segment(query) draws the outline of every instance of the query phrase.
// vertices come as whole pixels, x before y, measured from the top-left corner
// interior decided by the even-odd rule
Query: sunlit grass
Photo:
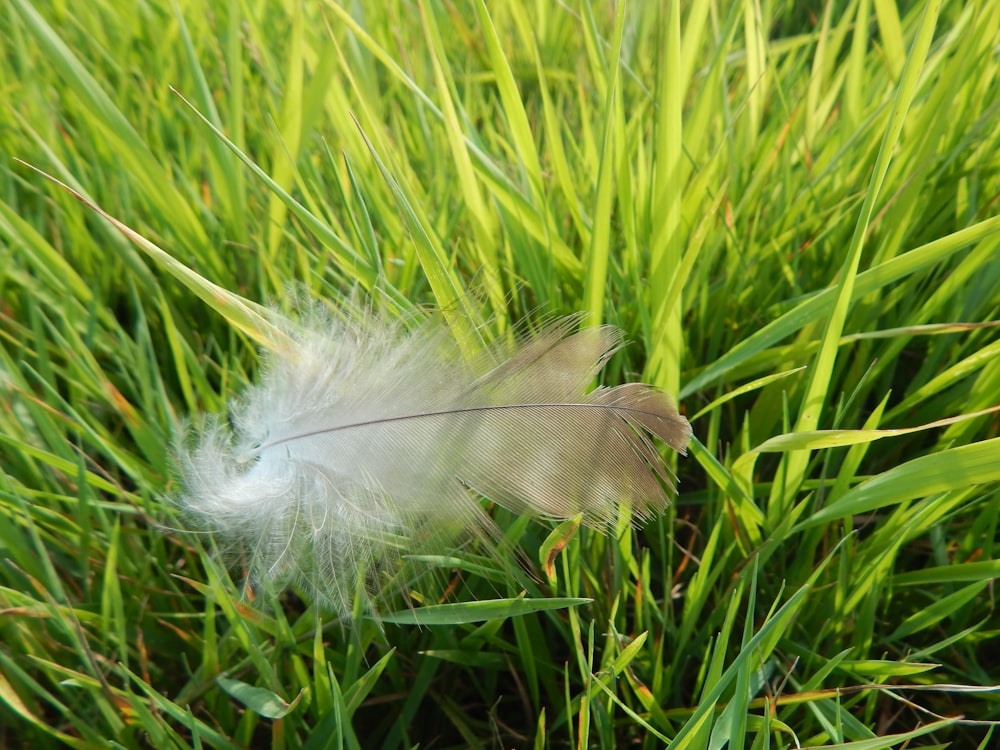
[[[74,5],[4,0],[0,74],[0,296],[0,743],[16,746],[389,747],[787,747],[844,743],[861,749],[939,743],[987,747],[998,707],[994,582],[1000,513],[1000,343],[1000,211],[1000,5],[986,1],[898,8],[888,1],[833,3],[812,10],[747,3],[406,3]],[[519,320],[580,312],[623,328],[633,343],[609,365],[609,384],[641,377],[678,396],[697,436],[689,457],[676,463],[681,496],[662,519],[615,536],[493,512],[534,570],[511,555],[503,571],[473,548],[435,563],[451,588],[440,602],[417,579],[396,623],[341,622],[291,593],[244,600],[240,569],[225,570],[205,537],[179,532],[170,444],[186,419],[218,412],[255,376],[257,344],[268,345],[267,305],[289,310],[304,293],[331,303],[360,298],[410,316],[425,305],[444,310],[457,337],[505,336]],[[139,234],[133,238],[15,158],[45,171]]]

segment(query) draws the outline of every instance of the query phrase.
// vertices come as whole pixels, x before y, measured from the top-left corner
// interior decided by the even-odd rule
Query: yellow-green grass
[[[995,593],[1000,497],[1000,328],[1000,5],[989,0],[966,3],[554,2],[174,2],[66,4],[3,0],[0,30],[0,684],[0,744],[15,747],[615,747],[734,748],[954,746],[988,748],[1000,711]],[[187,420],[218,412],[255,376],[258,346],[274,344],[268,306],[290,311],[301,297],[370,303],[409,316],[426,306],[444,310],[455,337],[506,336],[519,321],[577,312],[622,327],[633,342],[605,372],[608,385],[641,378],[678,396],[696,431],[690,457],[676,462],[681,495],[662,518],[611,537],[567,523],[538,522],[490,509],[519,554],[492,556],[471,547],[409,561],[453,583],[442,600],[414,585],[383,627],[362,616],[348,625],[291,592],[265,591],[254,605],[244,600],[240,566],[226,569],[206,536],[180,531],[171,445]],[[24,164],[66,183],[92,207]]]

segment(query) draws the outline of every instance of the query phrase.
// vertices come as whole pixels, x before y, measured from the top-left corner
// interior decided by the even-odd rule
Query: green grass
[[[574,747],[775,748],[992,747],[1000,718],[995,580],[1000,576],[1000,336],[1000,66],[1000,4],[989,2],[676,3],[288,2],[0,3],[0,409],[0,745],[15,747]],[[185,419],[219,411],[255,376],[257,345],[272,336],[257,304],[291,307],[292,289],[335,303],[353,295],[401,312],[436,306],[470,347],[479,326],[499,337],[521,319],[580,312],[622,327],[634,343],[607,370],[609,384],[640,377],[678,396],[698,438],[688,458],[677,462],[681,495],[663,518],[613,539],[569,524],[538,523],[496,510],[496,521],[534,565],[532,578],[513,555],[498,572],[473,549],[439,563],[456,584],[446,601],[426,601],[382,629],[366,618],[349,627],[290,593],[243,602],[241,570],[221,567],[210,539],[178,531],[170,442]],[[59,178],[146,239],[138,243],[16,158]]]

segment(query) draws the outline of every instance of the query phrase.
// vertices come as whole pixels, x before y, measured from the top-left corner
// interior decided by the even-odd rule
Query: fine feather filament
[[[361,581],[376,589],[380,569],[403,553],[438,544],[464,531],[491,528],[478,499],[485,498],[516,512],[560,520],[582,513],[589,526],[610,529],[623,506],[639,521],[666,508],[672,480],[651,435],[683,454],[692,432],[667,395],[635,383],[585,392],[598,371],[621,344],[621,332],[610,326],[574,331],[576,320],[565,319],[516,344],[485,347],[475,356],[464,355],[443,323],[434,319],[412,331],[369,314],[350,318],[323,318],[288,326],[292,346],[281,352],[265,352],[261,380],[231,405],[231,429],[210,418],[193,446],[178,450],[185,487],[184,506],[201,523],[246,553],[251,583],[297,584],[342,615],[351,612]]]

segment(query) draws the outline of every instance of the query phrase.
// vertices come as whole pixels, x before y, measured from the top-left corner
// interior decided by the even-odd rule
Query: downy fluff
[[[559,520],[582,513],[588,525],[607,529],[623,507],[638,521],[666,508],[671,479],[651,435],[684,454],[691,433],[689,425],[666,395],[638,383],[587,391],[599,369],[622,344],[620,331],[610,326],[578,330],[575,318],[557,321],[515,344],[490,346],[471,357],[461,351],[446,325],[437,319],[410,330],[369,313],[286,324],[292,344],[280,352],[264,352],[261,379],[231,405],[229,424],[211,418],[196,439],[178,450],[186,493],[182,502],[195,519],[243,552],[250,587],[267,582],[298,585],[343,615],[350,612],[358,594],[376,587],[387,563],[422,546],[490,525],[479,500],[484,497],[515,512]]]

